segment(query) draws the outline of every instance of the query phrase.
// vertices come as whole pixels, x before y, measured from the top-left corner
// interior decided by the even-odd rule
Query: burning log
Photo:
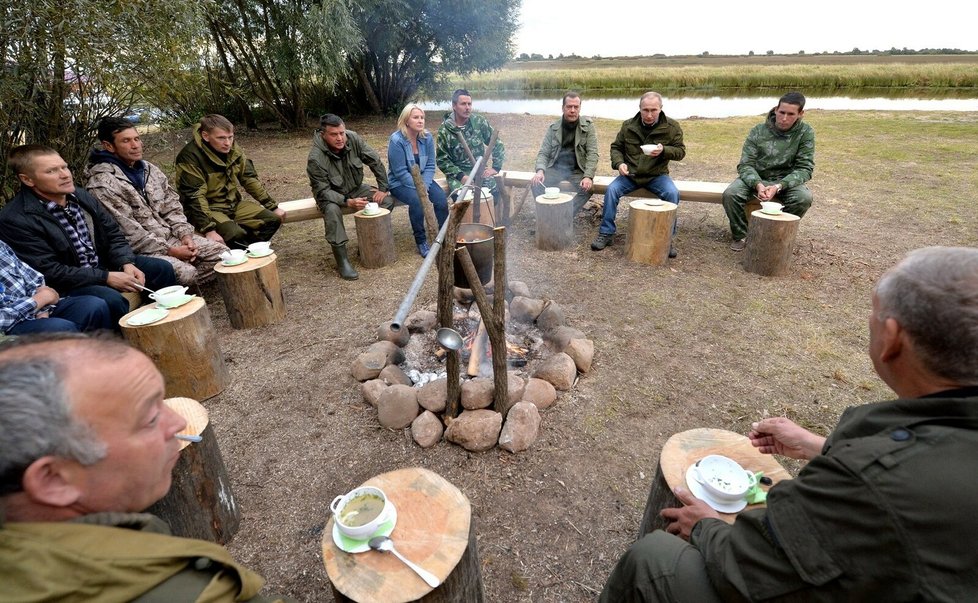
[[[480,319],[478,327],[472,338],[469,358],[468,363],[467,374],[472,377],[476,377],[480,375],[480,366],[484,359],[489,348],[488,332],[484,320]]]

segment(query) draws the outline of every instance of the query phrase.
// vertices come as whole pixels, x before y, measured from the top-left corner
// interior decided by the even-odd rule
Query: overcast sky
[[[600,0],[522,0],[521,26],[518,32],[516,53],[565,54],[613,56],[697,54],[707,51],[712,54],[763,54],[769,50],[781,53],[863,50],[899,48],[954,48],[978,51],[972,0],[930,0],[921,4],[859,0],[770,1],[748,0],[665,2],[626,0],[605,3]]]

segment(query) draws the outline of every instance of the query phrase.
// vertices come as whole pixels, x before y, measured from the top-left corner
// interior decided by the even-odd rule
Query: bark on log
[[[228,473],[219,449],[214,429],[207,419],[207,412],[197,401],[187,398],[171,398],[164,402],[188,420],[188,428],[181,433],[201,436],[202,440],[184,447],[174,468],[172,484],[166,496],[146,510],[167,522],[174,536],[212,541],[223,545],[228,543],[239,528],[241,515],[233,494]],[[188,413],[196,415],[197,421],[187,417]]]
[[[489,334],[491,348],[493,360],[494,398],[494,410],[501,413],[508,403],[508,376],[506,368],[506,345],[504,324],[496,320],[493,310],[486,294],[485,289],[478,277],[478,273],[472,261],[467,248],[461,246],[456,252],[456,257],[468,279],[483,321]],[[502,359],[502,370],[498,370],[500,354]],[[499,289],[500,295],[504,296],[503,290]]]
[[[437,311],[439,324],[443,327],[453,327],[454,255],[458,227],[472,201],[461,200],[451,204],[445,237],[437,259],[439,279],[438,284]],[[460,413],[460,353],[456,350],[448,353],[446,362],[447,382],[447,400],[445,417],[452,418]]]
[[[357,234],[359,254],[362,266],[367,269],[380,268],[391,264],[396,261],[391,215],[389,210],[380,208],[377,214],[367,215],[361,210],[354,214]]]
[[[426,230],[426,239],[429,245],[433,242],[437,235],[439,228],[436,216],[428,195],[427,187],[425,186],[421,175],[419,166],[415,164],[411,168],[411,173],[419,198],[424,215],[424,219]]]
[[[574,244],[573,213],[572,195],[561,193],[557,198],[549,199],[541,195],[535,198],[536,228],[536,247],[541,250],[552,251],[566,249]]]
[[[419,468],[409,468],[386,473],[369,480],[362,485],[376,486],[383,490],[397,509],[397,523],[391,536],[399,552],[443,581],[434,590],[392,554],[375,551],[353,554],[342,552],[332,541],[333,518],[327,523],[322,544],[324,562],[335,600],[339,602],[392,603],[419,601],[426,603],[481,603],[485,599],[470,502],[455,486],[431,471]]]
[[[285,317],[285,307],[276,260],[277,256],[273,254],[262,258],[252,258],[242,264],[235,266],[225,266],[219,263],[215,266],[219,286],[231,326],[236,329],[251,328],[277,323]]]
[[[748,226],[747,246],[744,255],[743,265],[746,271],[764,276],[779,276],[788,272],[791,266],[793,250],[800,220],[798,216],[786,213],[771,215],[758,211],[754,211]]]
[[[155,304],[144,306],[122,317],[119,322],[123,336],[130,344],[147,354],[164,376],[167,396],[179,396],[202,400],[212,397],[225,389],[230,379],[208,309],[202,297],[195,297],[185,305],[170,310],[167,316],[161,320],[147,325],[131,326],[126,323],[129,318],[156,307]]]
[[[676,218],[677,205],[669,202],[639,199],[631,201],[629,205],[629,227],[626,251],[628,259],[635,262],[651,265],[662,265],[666,263],[670,246],[672,231]]]

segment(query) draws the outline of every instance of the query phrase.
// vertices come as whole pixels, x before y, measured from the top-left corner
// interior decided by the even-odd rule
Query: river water
[[[972,98],[894,98],[881,95],[876,97],[848,96],[807,96],[805,109],[881,111],[978,111],[978,90]],[[687,119],[692,117],[716,118],[763,115],[776,104],[777,95],[752,97],[746,96],[726,96],[696,97],[679,94],[672,96],[663,93],[663,110],[670,118]],[[559,92],[548,98],[516,98],[490,94],[482,95],[475,93],[473,98],[475,110],[490,113],[524,113],[534,115],[560,115],[561,97]],[[582,114],[591,117],[625,120],[637,114],[639,93],[626,97],[596,98],[582,92]],[[429,111],[450,110],[450,100],[422,102],[422,107]]]

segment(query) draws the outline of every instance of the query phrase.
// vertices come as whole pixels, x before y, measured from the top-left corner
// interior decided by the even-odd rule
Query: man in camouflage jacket
[[[215,274],[213,268],[227,249],[225,245],[196,234],[184,215],[179,197],[160,168],[143,159],[143,146],[138,133],[132,123],[123,118],[106,118],[99,123],[98,132],[103,148],[92,152],[86,172],[87,190],[96,197],[115,219],[135,253],[162,258],[173,266],[178,282],[184,286],[211,279]]]
[[[467,90],[460,89],[453,92],[452,105],[453,111],[445,115],[445,120],[439,128],[436,139],[436,162],[438,167],[446,176],[450,191],[454,191],[467,183],[468,176],[474,165],[474,160],[483,155],[493,133],[493,129],[485,118],[472,112],[472,97]],[[494,177],[502,168],[505,157],[505,151],[502,141],[497,139],[491,158],[485,158],[483,175],[484,179],[483,185],[495,195],[497,191],[497,185]],[[460,134],[464,141],[460,140]]]
[[[765,122],[752,128],[743,146],[741,160],[737,167],[739,178],[730,184],[723,194],[723,206],[729,219],[733,242],[730,249],[740,251],[746,247],[747,225],[745,206],[753,196],[762,201],[776,200],[782,204],[785,212],[802,217],[812,204],[812,192],[803,184],[811,179],[814,168],[815,136],[813,128],[803,121],[805,98],[800,92],[789,92],[779,99],[778,105],[770,111]]]

